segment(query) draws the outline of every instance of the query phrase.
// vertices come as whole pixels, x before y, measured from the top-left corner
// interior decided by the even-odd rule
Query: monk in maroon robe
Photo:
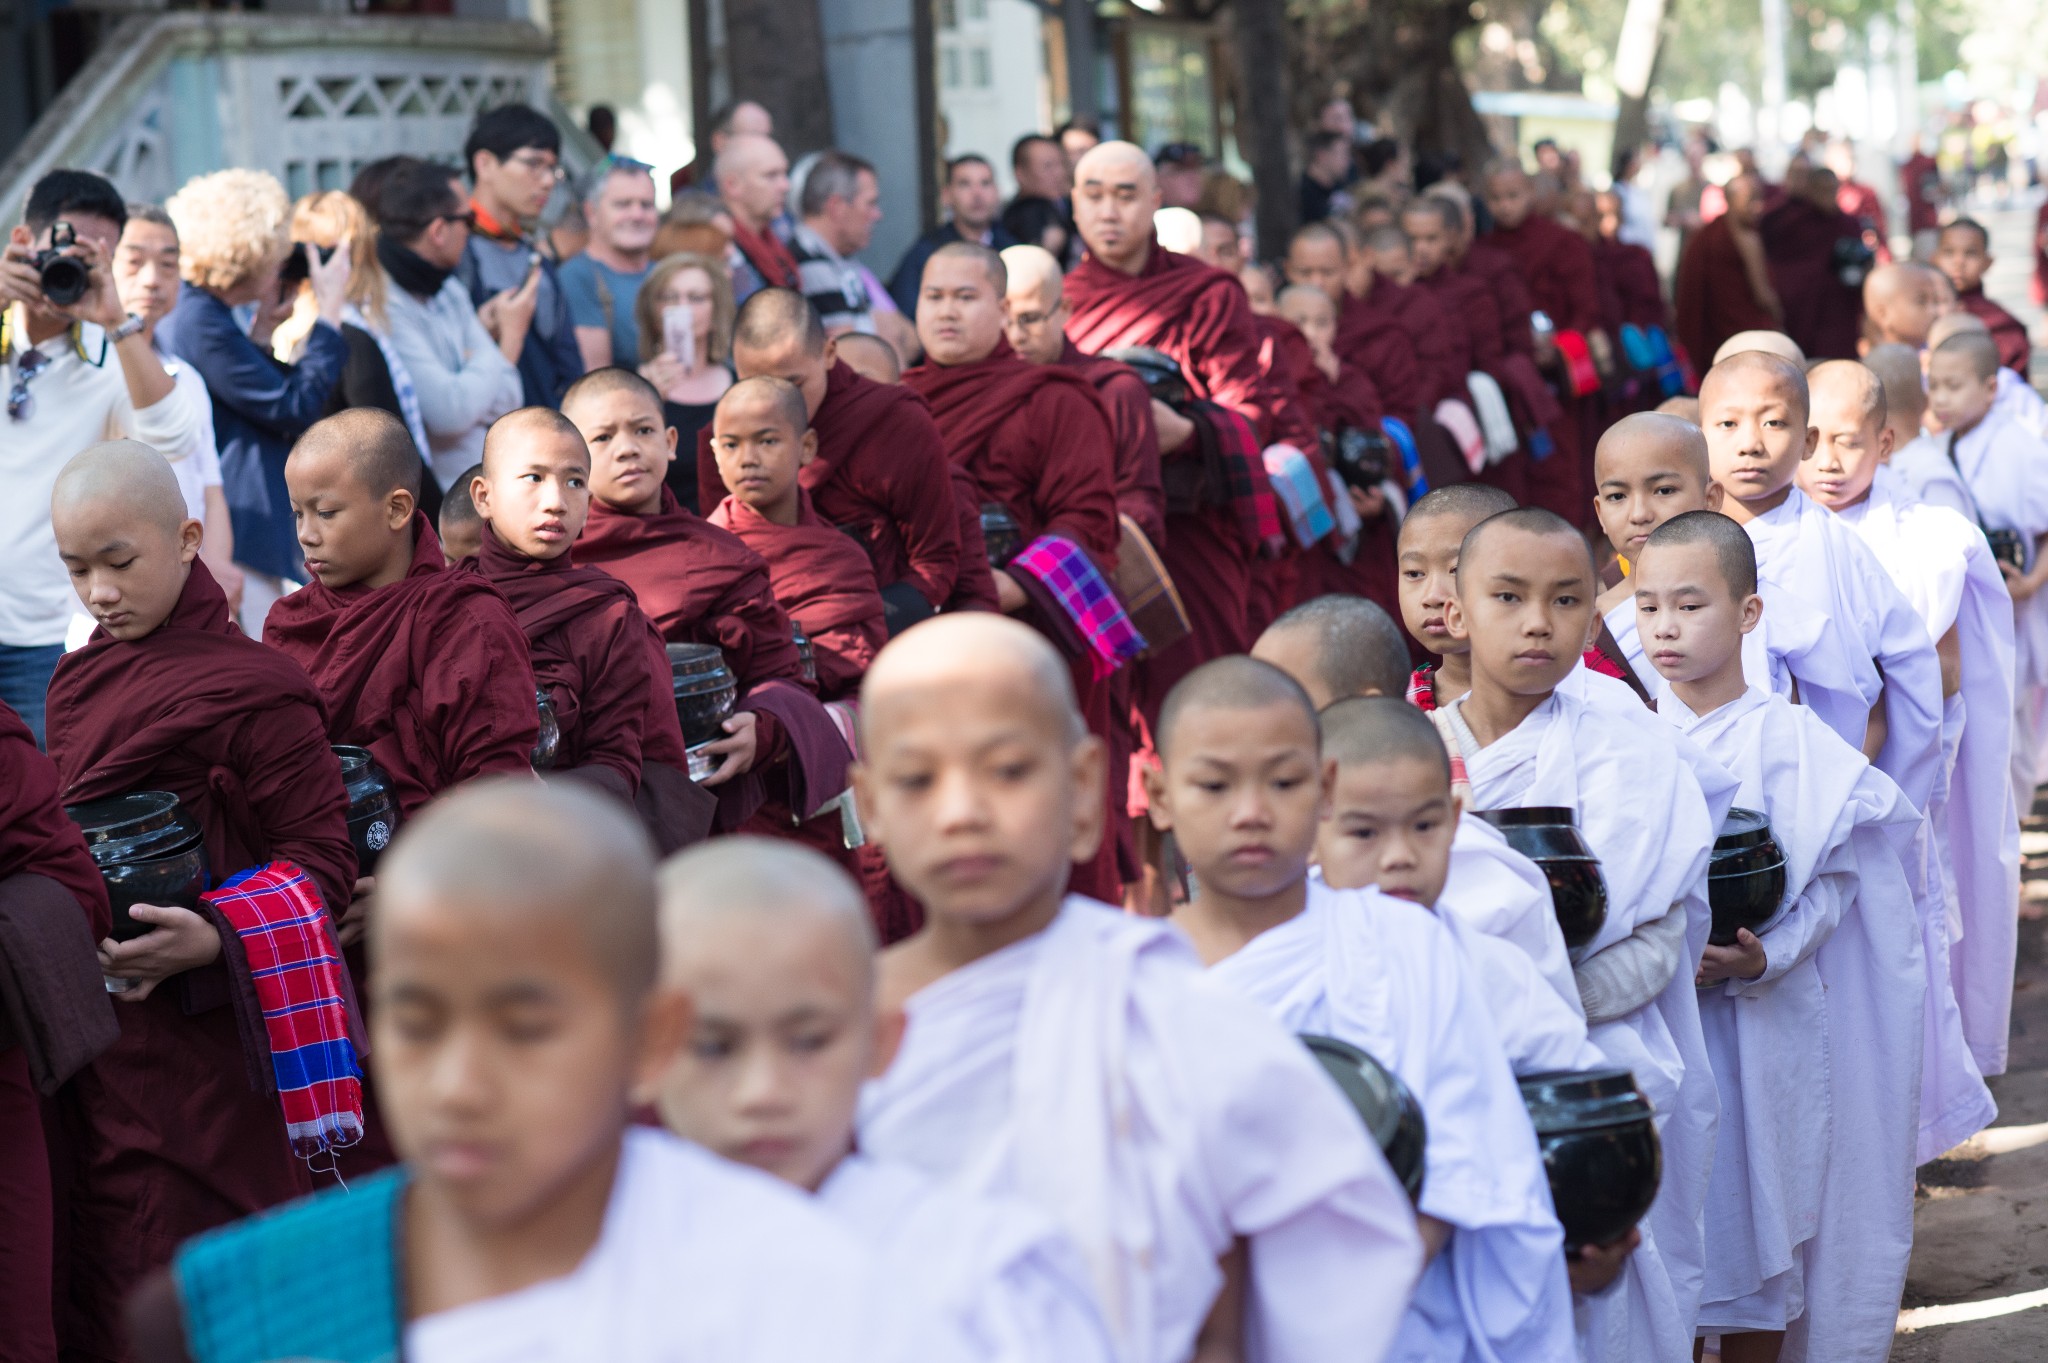
[[[1714,355],[1730,337],[1745,330],[1777,330],[1783,315],[1765,264],[1759,231],[1764,207],[1764,187],[1755,175],[1745,174],[1734,176],[1726,187],[1727,211],[1694,233],[1680,261],[1674,287],[1674,307],[1678,337],[1696,367],[1710,365]]]
[[[201,828],[213,883],[278,860],[303,869],[332,917],[348,907],[356,870],[339,765],[330,748],[319,694],[296,662],[240,634],[218,585],[197,554],[202,526],[187,518],[175,476],[159,453],[131,442],[111,442],[77,455],[59,477],[52,515],[59,551],[98,626],[87,644],[60,662],[50,688],[48,739],[67,805],[147,790],[172,792]],[[69,1356],[124,1358],[118,1323],[126,1295],[188,1236],[312,1191],[308,1165],[293,1154],[274,1082],[261,1015],[238,934],[214,912],[143,904],[130,915],[152,929],[133,940],[100,944],[104,973],[136,982],[116,1000],[121,1035],[59,1095],[60,1128],[50,1139],[69,1156],[67,1247],[58,1307],[60,1344]]]
[[[479,574],[448,572],[435,531],[415,508],[421,461],[402,422],[379,409],[358,407],[316,423],[295,446],[285,468],[310,575],[308,586],[280,598],[266,618],[263,642],[293,658],[312,679],[326,705],[330,743],[366,747],[389,777],[402,815],[411,816],[432,796],[473,777],[494,773],[528,773],[538,726],[534,677],[518,622],[502,596]]]
[[[952,461],[972,473],[986,499],[1007,509],[1016,521],[1022,545],[1056,537],[1086,555],[1104,576],[1112,572],[1120,533],[1112,485],[1115,451],[1111,425],[1089,380],[1064,366],[1027,363],[1016,355],[1003,335],[1008,275],[997,253],[970,243],[949,243],[935,252],[925,266],[917,320],[928,361],[906,372],[904,382],[928,400]],[[1044,584],[1020,569],[999,569],[994,574],[1001,609],[1024,617],[1063,649],[1074,677],[1079,705],[1093,733],[1114,744],[1111,694],[1090,643]],[[1122,897],[1113,837],[1087,866],[1076,869],[1076,889],[1114,904]],[[1112,829],[1123,803],[1111,798]]]
[[[1988,231],[1975,220],[1961,217],[1941,229],[1932,264],[1947,276],[1956,293],[1959,306],[1986,323],[1999,350],[2000,363],[2025,379],[2029,378],[2031,344],[2025,324],[1984,294],[1983,281],[1993,261],[1989,251]]]
[[[111,929],[106,888],[78,829],[65,815],[59,800],[57,770],[14,711],[0,703],[0,1170],[6,1170],[0,1195],[0,1358],[12,1363],[56,1363],[58,1351],[52,1312],[53,1203],[40,1095],[51,1093],[116,1039],[118,1026],[104,988],[95,948]]]
[[[820,519],[848,533],[868,553],[889,612],[892,633],[928,616],[952,598],[960,574],[986,575],[979,555],[968,556],[961,541],[960,500],[947,489],[947,462],[941,440],[922,401],[907,388],[867,380],[839,361],[815,309],[793,289],[767,288],[751,296],[736,317],[733,347],[734,367],[739,377],[779,377],[802,390],[819,451],[800,476]],[[700,507],[713,508],[726,495],[711,448],[709,424],[700,432],[695,453]],[[983,576],[983,593],[992,603],[993,587]]]
[[[1618,234],[1622,223],[1622,206],[1619,196],[1610,191],[1592,196],[1597,228],[1592,244],[1597,269],[1611,282],[1615,308],[1612,330],[1625,323],[1642,328],[1671,328],[1670,310],[1663,293],[1654,257],[1647,248],[1621,240]]]
[[[662,481],[672,456],[657,392],[630,370],[607,369],[586,376],[565,400],[565,412],[591,430],[593,502],[577,544],[578,558],[624,581],[665,641],[718,646],[737,683],[737,711],[726,723],[727,736],[705,747],[721,764],[702,783],[718,793],[715,830],[794,836],[830,852],[839,822],[834,815],[818,822],[820,808],[846,790],[850,751],[804,675],[790,619],[773,594],[767,563],[735,536],[687,510]]]
[[[1772,283],[1783,309],[1782,330],[1796,342],[1809,359],[1856,358],[1862,323],[1861,277],[1848,284],[1841,275],[1836,252],[1861,243],[1861,225],[1840,210],[1835,201],[1837,183],[1831,170],[1812,169],[1801,192],[1789,193],[1763,215],[1761,232]]]
[[[1178,363],[1191,398],[1227,409],[1245,420],[1261,445],[1281,440],[1307,450],[1315,435],[1290,394],[1275,388],[1258,363],[1261,338],[1244,288],[1232,275],[1158,246],[1150,224],[1160,198],[1150,158],[1128,142],[1107,142],[1086,153],[1076,170],[1073,212],[1089,254],[1067,276],[1064,287],[1071,314],[1066,333],[1084,353],[1107,353],[1130,347],[1156,348]],[[1180,591],[1193,627],[1189,638],[1146,659],[1145,704],[1149,715],[1176,681],[1203,661],[1249,648],[1253,563],[1260,553],[1203,456],[1214,440],[1197,434],[1194,418],[1161,404],[1155,408],[1168,513],[1162,559]]]

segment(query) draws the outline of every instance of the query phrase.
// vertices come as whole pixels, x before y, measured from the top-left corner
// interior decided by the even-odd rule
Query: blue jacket
[[[224,490],[234,532],[236,561],[265,574],[303,580],[305,572],[284,476],[284,465],[294,441],[325,414],[349,355],[340,330],[320,323],[312,329],[299,363],[283,366],[242,332],[229,307],[209,292],[186,285],[174,310],[158,326],[157,339],[162,348],[190,365],[204,380],[211,398]]]

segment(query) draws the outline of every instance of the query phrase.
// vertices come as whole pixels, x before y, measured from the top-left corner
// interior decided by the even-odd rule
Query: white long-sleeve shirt
[[[493,421],[523,405],[523,392],[518,370],[503,354],[477,317],[474,305],[459,280],[451,276],[431,299],[422,300],[393,284],[387,304],[389,338],[413,381],[430,447],[430,461],[443,488],[480,460],[486,431]]]

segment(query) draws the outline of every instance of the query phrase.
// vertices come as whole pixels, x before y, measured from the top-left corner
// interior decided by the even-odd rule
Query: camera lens
[[[86,293],[89,283],[89,271],[83,262],[72,256],[52,253],[41,260],[39,273],[41,293],[54,306],[65,307],[77,303]]]

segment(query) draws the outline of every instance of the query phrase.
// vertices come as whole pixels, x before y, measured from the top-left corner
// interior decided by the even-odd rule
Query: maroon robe
[[[1958,292],[1958,302],[1965,311],[1985,322],[1998,346],[2000,363],[2025,379],[2029,377],[2030,355],[2030,341],[2025,324],[1984,294],[1981,286],[1968,292]]]
[[[50,1172],[39,1093],[52,1090],[119,1033],[93,949],[111,927],[105,886],[77,827],[62,813],[56,767],[37,747],[30,731],[12,710],[0,703],[0,1172],[0,1324],[0,1358],[10,1363],[54,1363],[58,1356],[52,1309],[54,1230]]]
[[[828,372],[826,395],[810,422],[818,438],[817,455],[798,475],[822,520],[849,533],[867,552],[885,599],[905,584],[934,608],[947,603],[965,556],[952,498],[938,495],[947,467],[944,446],[923,401],[905,386],[877,384],[837,361]],[[711,448],[710,424],[699,431],[697,462],[700,507],[715,507],[726,495]]]
[[[732,533],[766,562],[774,596],[812,643],[820,697],[826,700],[854,700],[866,669],[887,640],[884,609],[869,560],[849,538],[819,518],[808,495],[800,492],[798,524],[786,527],[770,521],[753,508],[728,495],[707,518],[711,524]]]
[[[1084,353],[1069,339],[1058,363],[1081,373],[1093,386],[1110,421],[1115,444],[1114,489],[1118,513],[1129,517],[1157,548],[1165,539],[1165,500],[1161,477],[1161,458],[1149,391],[1137,372],[1119,361]]]
[[[1724,216],[1707,223],[1694,233],[1679,264],[1674,289],[1674,307],[1678,336],[1694,366],[1703,374],[1722,344],[1742,330],[1777,330],[1780,321],[1755,297],[1729,220]]]
[[[121,1359],[120,1309],[128,1293],[191,1235],[312,1191],[308,1167],[290,1151],[266,1045],[244,1045],[262,1026],[238,940],[226,929],[219,960],[164,981],[140,1004],[117,1004],[120,1038],[60,1093],[64,1143],[70,1156],[67,1273],[58,1308],[60,1340],[67,1351]],[[347,906],[358,867],[346,824],[347,800],[317,691],[297,662],[242,635],[230,619],[225,596],[201,560],[194,560],[178,604],[160,628],[138,641],[118,642],[96,629],[89,644],[61,660],[50,687],[48,742],[70,803],[150,789],[174,792],[202,828],[213,881],[281,859],[306,870],[332,915]]]
[[[1466,376],[1479,366],[1465,317],[1446,308],[1429,289],[1388,279],[1374,279],[1370,293],[1362,298],[1346,294],[1340,309],[1337,352],[1371,376],[1394,414],[1429,412],[1444,399],[1468,400]],[[1403,363],[1415,373],[1411,384],[1404,388],[1397,375]]]
[[[1528,293],[1532,309],[1546,313],[1558,332],[1589,334],[1603,326],[1593,251],[1582,236],[1552,219],[1533,212],[1513,229],[1496,225],[1485,243],[1509,258]],[[1557,448],[1549,458],[1533,461],[1527,472],[1526,501],[1552,510],[1577,525],[1587,525],[1592,517],[1592,449],[1601,431],[1600,410],[1594,394],[1577,398],[1562,381],[1552,385],[1561,412],[1558,421],[1549,425]]]
[[[990,354],[977,362],[948,366],[925,363],[906,372],[903,383],[927,397],[953,463],[972,473],[988,501],[1001,503],[1015,517],[1023,544],[1049,534],[1065,538],[1090,554],[1106,575],[1114,565],[1119,534],[1112,481],[1116,455],[1110,422],[1088,378],[1061,365],[1029,365],[999,338]],[[1017,574],[1018,584],[1033,601],[1027,618],[1063,649],[1075,684],[1077,700],[1089,729],[1114,747],[1110,688],[1093,677],[1094,661],[1068,621],[1028,575]],[[1114,850],[1124,802],[1112,794],[1109,799],[1112,835],[1088,865],[1075,868],[1074,889],[1113,903],[1121,898]],[[1111,772],[1109,784],[1114,791],[1124,773]]]
[[[1597,269],[1608,285],[1612,303],[1612,313],[1606,317],[1611,335],[1622,325],[1631,324],[1644,329],[1659,328],[1670,329],[1670,317],[1653,256],[1644,247],[1614,239],[1602,238],[1592,244]]]
[[[390,778],[402,815],[409,817],[436,794],[471,778],[492,773],[526,774],[537,735],[536,685],[524,638],[510,606],[481,575],[448,571],[437,536],[424,515],[414,515],[415,554],[406,578],[382,588],[327,588],[316,580],[278,600],[265,620],[263,643],[295,660],[315,683],[327,710],[329,742],[367,748]]]
[[[1771,282],[1785,313],[1781,329],[1799,345],[1809,360],[1856,357],[1863,316],[1860,289],[1846,285],[1838,278],[1832,262],[1837,242],[1861,237],[1861,225],[1836,209],[1823,209],[1802,197],[1788,197],[1766,211],[1761,229]]]

